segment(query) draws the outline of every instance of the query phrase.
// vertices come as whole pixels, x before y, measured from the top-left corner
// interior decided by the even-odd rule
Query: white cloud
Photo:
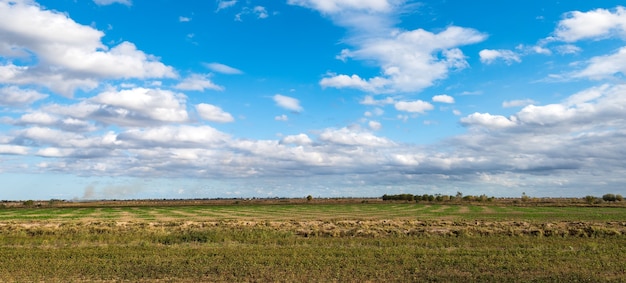
[[[382,124],[380,122],[376,121],[369,121],[368,123],[368,127],[372,130],[377,131],[381,129],[382,129]]]
[[[281,141],[281,143],[286,144],[306,145],[312,144],[313,142],[309,137],[308,135],[304,134],[300,134],[296,135],[291,135],[284,137]]]
[[[221,86],[217,85],[210,80],[211,74],[192,74],[179,83],[174,88],[182,90],[199,91],[203,91],[206,89],[221,91],[225,89]]]
[[[132,4],[131,0],[93,0],[97,5],[101,5],[101,6],[114,4],[117,3],[129,6],[133,5]]]
[[[436,95],[432,97],[432,101],[435,102],[446,103],[451,104],[455,103],[454,97],[444,94],[440,95]]]
[[[244,73],[240,70],[220,63],[215,62],[211,63],[208,63],[204,64],[206,67],[215,72],[225,74],[242,74]]]
[[[247,15],[253,15],[258,19],[265,19],[269,17],[269,15],[265,7],[261,6],[256,6],[252,8],[248,7],[243,7],[241,11],[237,14],[235,16],[235,20],[238,21],[243,21],[242,16]]]
[[[31,65],[16,65],[9,63],[0,66],[0,83],[23,85],[30,84],[41,85],[66,96],[72,96],[76,89],[91,90],[98,86],[101,79],[161,78],[173,78],[177,76],[172,67],[166,66],[155,57],[142,52],[129,42],[123,42],[110,49],[100,41],[104,33],[91,27],[78,24],[64,14],[58,12],[45,10],[30,1],[17,2],[0,2],[0,35],[3,39],[3,43],[15,50],[29,50],[28,56],[33,57]],[[25,54],[8,53],[0,47],[0,56],[4,56],[9,60],[25,56]]]
[[[339,74],[330,74],[319,82],[322,87],[355,88],[372,93],[412,92],[419,91],[430,86],[436,81],[446,78],[450,69],[462,69],[468,66],[464,56],[458,46],[476,43],[485,39],[486,35],[472,29],[452,26],[438,33],[433,33],[420,29],[409,31],[395,31],[384,37],[368,33],[352,40],[357,47],[354,51],[342,50],[342,57],[374,62],[381,67],[383,75],[365,79],[356,74],[351,75]]]
[[[621,73],[622,75],[626,75],[626,47],[622,47],[615,53],[608,55],[594,57],[587,61],[585,69],[571,73],[570,76],[576,78],[584,78],[595,79],[595,80],[608,78],[616,74]]]
[[[224,0],[218,0],[217,3],[217,8],[216,12],[220,11],[221,10],[226,9],[235,5],[238,1],[236,0],[232,0],[228,1]]]
[[[539,54],[547,55],[551,55],[552,53],[553,52],[549,49],[541,46],[534,46],[531,48],[532,52]]]
[[[510,50],[498,50],[484,49],[479,52],[480,59],[482,63],[489,64],[493,63],[499,59],[503,60],[506,64],[510,65],[514,62],[521,62],[520,55]]]
[[[231,114],[224,111],[219,107],[209,104],[202,103],[197,105],[196,104],[196,109],[199,115],[204,119],[209,121],[223,123],[235,121]]]
[[[22,106],[31,104],[36,101],[43,99],[47,97],[47,95],[38,92],[34,90],[26,89],[22,89],[15,86],[9,86],[0,88],[0,105],[9,106]]]
[[[285,109],[296,112],[300,112],[304,109],[300,106],[300,104],[299,100],[292,97],[286,96],[279,94],[273,95],[273,99],[278,106]]]
[[[354,11],[361,11],[369,13],[386,13],[391,11],[394,7],[393,1],[383,0],[347,0],[349,1],[341,0],[288,0],[288,4],[303,6],[317,10],[323,13],[328,13],[330,14],[347,11],[345,10]]]
[[[79,114],[73,110],[78,110],[77,107],[81,107],[86,115],[78,117],[87,117],[107,123],[112,123],[120,125],[138,125],[157,122],[183,122],[188,120],[188,115],[186,109],[186,96],[166,90],[157,89],[135,88],[134,89],[117,91],[109,91],[103,92],[88,100],[88,103],[93,103],[96,105],[80,104],[70,108],[70,113]]]
[[[509,118],[497,115],[492,115],[488,113],[475,113],[461,119],[461,123],[467,126],[483,126],[489,128],[498,128],[513,127],[519,130],[538,131],[543,128],[554,134],[565,131],[576,131],[592,125],[598,127],[609,121],[617,122],[623,119],[623,110],[626,105],[625,93],[626,95],[626,85],[603,85],[597,87],[593,87],[571,95],[560,103],[544,105],[528,105]]]
[[[375,108],[371,111],[366,111],[363,115],[367,117],[380,116],[384,114],[384,110],[380,108]]]
[[[405,30],[394,27],[400,14],[413,5],[405,5],[404,1],[372,0],[365,1],[289,0],[289,4],[301,6],[316,10],[331,18],[335,24],[349,29],[351,36],[344,41],[355,48],[341,50],[337,58],[343,61],[350,59],[372,62],[381,69],[381,75],[365,79],[360,74],[339,74],[329,73],[320,82],[321,87],[354,88],[367,92],[378,93],[415,92],[430,86],[436,81],[447,77],[449,70],[466,68],[468,64],[464,55],[458,47],[483,41],[487,36],[473,29],[454,26],[450,26],[437,33],[430,32],[423,29]]]
[[[373,96],[369,95],[366,95],[363,100],[362,100],[358,103],[365,105],[376,105],[380,106],[390,104],[394,104],[395,102],[395,100],[394,99],[390,97],[386,97],[385,99],[380,100],[376,100]]]
[[[404,101],[396,102],[394,106],[397,110],[402,111],[414,113],[425,113],[425,112],[433,109],[434,107],[433,105],[427,102],[421,100],[418,100],[414,101]]]
[[[214,144],[220,144],[231,139],[228,135],[220,132],[212,127],[206,126],[194,126],[183,125],[179,126],[165,126],[156,128],[144,129],[131,129],[118,135],[118,140],[135,145],[143,147],[154,146],[163,146],[167,148],[186,147],[205,147]]]
[[[28,113],[23,115],[19,118],[18,123],[27,124],[49,125],[53,125],[59,121],[59,118],[43,112],[31,112],[33,113]]]
[[[0,144],[0,154],[10,154],[21,155],[25,155],[29,153],[29,147],[23,146],[12,145]]]
[[[613,35],[617,35],[626,38],[626,8],[619,6],[613,10],[603,9],[598,9],[586,12],[575,11],[565,14],[565,18],[559,22],[555,32],[556,37],[561,40],[567,42],[573,42],[585,39],[600,39],[609,37]]]
[[[394,144],[393,142],[385,138],[376,136],[372,134],[372,133],[354,130],[347,128],[343,128],[339,129],[326,129],[319,135],[319,139],[322,141],[340,145],[361,146],[366,146],[381,147],[390,146]]]
[[[511,127],[516,125],[515,121],[513,121],[503,116],[497,115],[492,115],[488,113],[474,113],[470,115],[461,119],[460,121],[463,125],[470,126],[480,126],[488,128],[500,128]]]
[[[180,16],[179,18],[179,22],[190,22],[191,20],[191,18],[187,17]]]
[[[536,103],[534,100],[530,99],[524,99],[522,100],[517,100],[505,101],[502,103],[502,107],[506,108],[515,107],[525,106]]]
[[[255,6],[253,9],[253,13],[257,15],[257,18],[262,19],[264,19],[268,17],[269,16],[265,7],[261,6]]]
[[[556,51],[560,54],[576,54],[581,52],[582,50],[582,49],[574,45],[568,44],[564,44],[566,45],[560,45],[555,47]]]
[[[274,120],[279,121],[287,121],[289,120],[287,115],[283,114],[279,116],[276,116],[274,119]]]

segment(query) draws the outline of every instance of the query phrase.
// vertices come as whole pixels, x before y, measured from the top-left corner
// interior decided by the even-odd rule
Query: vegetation
[[[292,203],[282,203],[280,199],[265,205],[246,200],[227,200],[220,204],[162,205],[134,205],[119,203],[34,203],[28,207],[7,205],[0,213],[0,281],[21,282],[44,281],[174,281],[178,282],[271,281],[333,282],[340,281],[444,281],[518,282],[523,281],[550,282],[620,282],[626,274],[626,208],[618,201],[591,206],[582,198],[570,205],[530,205],[541,201],[530,198],[527,203],[497,200],[483,202],[477,198],[464,202],[465,196],[458,194],[447,199],[415,202],[362,200],[343,203],[339,200],[324,201],[319,198]]]

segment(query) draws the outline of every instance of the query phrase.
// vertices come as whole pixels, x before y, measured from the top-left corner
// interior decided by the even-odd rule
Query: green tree
[[[313,198],[312,195],[308,195],[306,198],[308,202],[312,201]]]
[[[615,194],[606,194],[602,196],[602,199],[605,201],[616,201],[616,199],[617,199]]]

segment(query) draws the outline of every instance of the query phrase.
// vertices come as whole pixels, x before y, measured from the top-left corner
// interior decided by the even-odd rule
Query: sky
[[[626,9],[620,1],[551,1],[271,0],[40,0],[0,0],[0,200],[50,199],[81,200],[92,199],[300,197],[374,197],[395,193],[464,195],[562,197],[600,196],[606,193],[626,194]]]

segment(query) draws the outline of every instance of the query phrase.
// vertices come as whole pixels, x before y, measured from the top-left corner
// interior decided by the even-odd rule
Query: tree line
[[[398,194],[392,195],[386,194],[381,197],[383,201],[391,200],[410,201],[417,201],[415,202],[423,201],[427,201],[431,202],[436,201],[442,202],[443,201],[449,201],[453,200],[464,201],[470,201],[491,202],[496,198],[492,196],[490,198],[486,195],[472,196],[474,195],[464,195],[458,191],[457,194],[453,196],[449,195],[436,194],[434,195],[430,194],[416,195],[406,193],[402,194]]]

